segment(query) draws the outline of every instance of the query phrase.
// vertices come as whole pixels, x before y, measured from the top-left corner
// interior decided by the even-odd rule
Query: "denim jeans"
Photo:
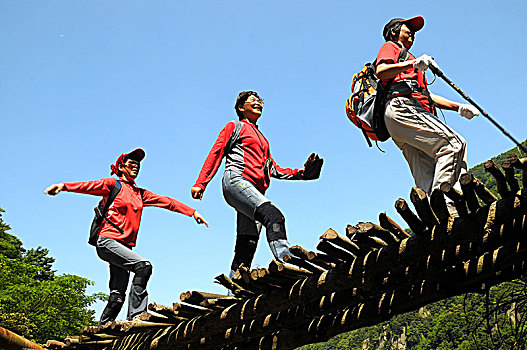
[[[96,250],[99,257],[103,260],[109,263],[110,275],[109,285],[110,293],[118,293],[124,296],[126,293],[130,272],[134,270],[135,265],[140,262],[149,262],[131,250],[132,248],[116,240],[105,237],[99,236],[97,242]],[[130,320],[136,316],[147,310],[148,302],[148,295],[146,288],[132,284],[129,295],[127,319]],[[103,314],[101,317],[101,324],[111,320],[102,319],[106,316]]]
[[[262,193],[257,190],[255,186],[241,175],[233,171],[227,170],[224,174],[222,182],[223,195],[227,203],[237,211],[237,225],[236,229],[237,237],[237,247],[241,236],[250,236],[257,244],[262,226],[261,223],[255,220],[255,212],[258,207],[265,203],[270,202]],[[289,249],[290,245],[288,241],[284,239],[280,239],[274,241],[268,242],[271,250],[275,258],[279,260],[286,254],[290,254]],[[237,267],[236,261],[233,260],[231,274],[230,278]],[[249,253],[243,260],[248,260],[252,261],[252,256],[253,252]],[[237,254],[240,255],[241,252],[235,252],[235,259]]]

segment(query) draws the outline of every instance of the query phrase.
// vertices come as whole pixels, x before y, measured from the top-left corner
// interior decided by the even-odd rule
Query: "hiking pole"
[[[500,125],[484,110],[473,100],[464,92],[447,77],[445,75],[439,68],[436,64],[432,64],[429,66],[433,73],[440,77],[466,100],[480,111],[483,116],[484,116],[498,128],[501,132],[515,143],[521,150],[527,154],[527,149],[523,146],[508,132]]]

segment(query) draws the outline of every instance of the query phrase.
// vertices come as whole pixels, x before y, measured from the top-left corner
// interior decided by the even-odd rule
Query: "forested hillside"
[[[339,335],[324,343],[308,345],[300,348],[301,350],[346,349],[410,349],[414,350],[435,349],[451,350],[486,349],[525,349],[527,342],[527,279],[503,283],[492,288],[486,293],[461,295],[434,303],[415,311],[393,317],[389,322]],[[470,172],[483,182],[485,186],[497,195],[496,181],[484,170],[483,163],[471,168]],[[500,166],[510,153],[516,153],[522,158],[527,156],[516,147],[493,158],[494,162]],[[518,169],[516,175],[520,176]]]

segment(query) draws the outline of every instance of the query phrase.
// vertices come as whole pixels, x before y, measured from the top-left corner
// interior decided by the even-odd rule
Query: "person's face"
[[[403,23],[399,33],[399,35],[398,42],[402,45],[407,49],[411,48],[414,42],[415,32],[411,30],[404,24]]]
[[[246,101],[240,109],[245,118],[247,118],[250,122],[255,123],[261,115],[263,110],[263,101],[262,101],[252,94]]]
[[[122,174],[121,177],[124,177],[126,180],[131,181],[135,180],[135,179],[138,175],[140,168],[140,162],[131,159],[127,159],[123,164],[119,166],[119,170],[120,170]]]

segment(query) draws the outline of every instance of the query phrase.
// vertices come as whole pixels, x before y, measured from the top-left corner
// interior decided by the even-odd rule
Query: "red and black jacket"
[[[200,187],[204,190],[216,173],[224,156],[226,157],[225,171],[230,170],[240,174],[252,183],[261,193],[265,193],[270,184],[270,177],[274,177],[279,179],[294,180],[300,179],[299,169],[282,168],[277,165],[271,155],[268,141],[255,124],[253,124],[246,120],[228,122],[222,130],[207,157],[201,170],[198,178],[194,186]]]

